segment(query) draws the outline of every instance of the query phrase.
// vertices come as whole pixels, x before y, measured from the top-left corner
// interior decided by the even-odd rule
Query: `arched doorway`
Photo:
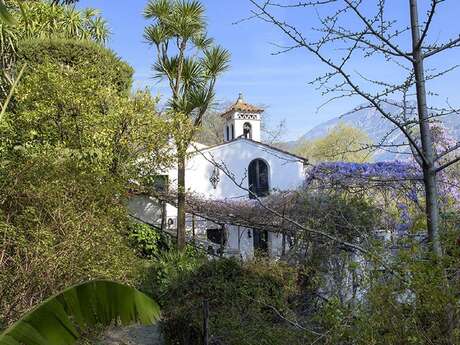
[[[248,177],[249,189],[251,192],[249,196],[252,200],[256,197],[263,197],[269,195],[269,169],[268,165],[264,160],[260,159],[255,159],[249,164],[248,171]]]

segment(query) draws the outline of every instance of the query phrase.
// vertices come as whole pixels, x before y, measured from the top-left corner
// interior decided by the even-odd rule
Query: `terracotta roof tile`
[[[260,113],[264,111],[263,109],[250,104],[244,102],[242,94],[240,93],[238,98],[236,102],[220,116],[224,117],[230,113],[230,112],[237,111],[247,112],[256,113]]]

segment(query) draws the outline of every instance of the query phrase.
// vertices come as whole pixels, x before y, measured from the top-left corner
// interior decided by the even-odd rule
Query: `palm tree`
[[[80,332],[97,325],[109,325],[113,322],[121,321],[123,325],[135,322],[139,322],[143,324],[151,324],[159,320],[160,312],[158,304],[146,295],[135,289],[115,282],[99,280],[88,282],[67,288],[62,292],[46,300],[7,329],[0,336],[0,345],[17,345],[21,344],[32,345],[71,345],[80,337]]]
[[[177,152],[178,168],[178,189],[177,206],[178,210],[177,227],[177,244],[179,249],[183,249],[185,245],[185,176],[186,152],[193,138],[195,131],[201,124],[203,116],[210,106],[214,98],[216,80],[229,67],[230,55],[228,51],[217,45],[206,35],[206,23],[203,6],[199,1],[187,0],[150,0],[144,12],[145,17],[154,21],[145,28],[144,36],[149,44],[156,48],[156,61],[153,67],[156,78],[167,80],[172,96],[167,105],[174,118],[172,123],[175,127],[173,131]]]

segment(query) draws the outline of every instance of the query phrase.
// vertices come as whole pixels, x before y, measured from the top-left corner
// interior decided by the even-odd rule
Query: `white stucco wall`
[[[242,197],[247,197],[248,193],[242,189],[221,171],[219,173],[220,180],[215,189],[209,180],[216,166],[211,162],[223,163],[234,176],[237,182],[248,188],[247,170],[250,162],[256,159],[262,159],[269,165],[269,185],[271,190],[292,190],[301,186],[305,179],[304,162],[293,156],[270,148],[266,146],[253,141],[241,138],[220,146],[203,150],[192,155],[187,161],[186,174],[186,187],[188,191],[200,194],[208,198],[215,199],[220,199]],[[174,187],[177,186],[177,171],[174,169],[169,172],[170,186]]]
[[[254,254],[254,250],[252,234],[252,230],[243,227],[232,225],[226,225],[227,237],[227,248],[232,251],[239,252],[240,259],[247,260],[253,258]]]
[[[238,198],[248,198],[248,193],[242,189],[221,171],[219,173],[220,180],[215,189],[209,180],[215,168],[213,161],[219,164],[223,163],[234,176],[237,182],[248,188],[247,168],[253,159],[262,159],[269,165],[269,185],[271,190],[279,190],[283,191],[296,189],[303,184],[305,177],[304,161],[296,157],[271,148],[254,141],[241,138],[224,145],[208,148],[194,154],[188,158],[186,169],[186,187],[189,192],[197,193],[206,198],[215,199]],[[226,248],[232,252],[239,251],[240,257],[244,260],[251,259],[254,255],[254,240],[252,230],[232,225],[227,225],[226,229],[228,241]],[[272,257],[279,257],[282,253],[282,234],[268,233],[268,254]],[[177,217],[177,209],[169,204],[167,211],[167,217],[175,222]],[[169,172],[170,187],[177,187],[177,171],[174,169]]]
[[[215,189],[209,180],[215,168],[213,161],[219,164],[224,163],[228,170],[234,175],[235,181],[248,188],[247,168],[253,159],[262,159],[269,165],[269,184],[270,190],[279,190],[283,191],[296,189],[303,184],[305,177],[304,161],[296,157],[271,148],[254,141],[241,138],[225,144],[208,148],[200,147],[201,151],[193,154],[187,159],[186,174],[186,189],[190,192],[197,193],[206,198],[215,199],[238,198],[248,198],[248,193],[242,189],[221,171],[219,173],[220,180]],[[227,236],[226,250],[230,253],[239,253],[239,257],[244,260],[251,259],[254,255],[254,242],[253,230],[233,225],[226,225],[225,229]],[[161,221],[161,215],[157,202],[145,196],[137,196],[130,201],[130,210],[132,215],[148,223],[160,225]],[[282,234],[268,233],[268,254],[272,257],[279,257],[282,252]],[[177,220],[177,209],[171,205],[167,205],[167,217],[169,229],[175,229]],[[195,218],[195,232],[201,238],[206,238],[206,229],[209,225],[206,220]],[[177,169],[172,169],[168,172],[169,184],[170,188],[177,188]],[[187,215],[186,227],[189,236],[191,236],[191,216]]]

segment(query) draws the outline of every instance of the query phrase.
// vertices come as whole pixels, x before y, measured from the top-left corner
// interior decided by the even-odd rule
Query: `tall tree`
[[[433,146],[433,137],[430,125],[436,118],[459,112],[449,105],[441,107],[428,106],[426,82],[444,76],[457,66],[445,66],[435,71],[431,68],[427,75],[423,64],[434,57],[453,49],[460,47],[460,38],[458,32],[451,38],[440,39],[437,34],[432,33],[435,20],[441,6],[448,6],[445,0],[431,0],[423,24],[419,23],[418,0],[407,0],[406,20],[390,17],[389,7],[393,5],[386,1],[343,0],[307,1],[291,1],[281,2],[270,0],[249,0],[256,8],[254,16],[275,25],[293,44],[283,49],[284,53],[296,49],[303,49],[314,56],[329,69],[325,74],[319,76],[314,80],[332,100],[344,97],[362,97],[398,130],[404,134],[406,140],[422,170],[425,189],[427,230],[433,253],[438,257],[442,255],[439,230],[438,174],[460,160],[459,142],[437,155]],[[364,75],[362,71],[350,66],[357,61],[362,65],[367,61],[373,64],[385,64],[385,68],[396,66],[398,75],[403,77],[401,81],[377,79]],[[281,18],[278,11],[281,7],[287,17],[287,10],[302,11],[307,16],[313,9],[311,20],[317,20],[318,26],[313,30],[307,32],[298,24],[286,18]],[[385,109],[387,103],[397,107],[398,111],[392,112]],[[411,102],[409,94],[416,94],[415,107]],[[458,152],[455,156],[446,161],[446,155]],[[385,143],[386,148],[401,144]]]
[[[201,125],[203,117],[213,100],[215,87],[217,79],[229,66],[230,55],[228,51],[217,45],[213,45],[213,40],[207,36],[206,31],[205,9],[199,1],[185,0],[150,0],[144,12],[145,18],[153,20],[153,24],[146,26],[144,35],[147,41],[156,48],[157,56],[153,67],[156,78],[165,79],[168,83],[171,93],[171,97],[168,103],[168,109],[172,117],[173,134],[177,151],[177,159],[178,173],[177,178],[178,188],[177,211],[177,244],[179,249],[183,249],[185,245],[185,176],[186,154],[196,130]]]
[[[306,140],[300,143],[295,149],[296,153],[308,158],[311,162],[334,161],[355,162],[362,163],[372,159],[372,155],[369,149],[364,149],[370,147],[372,142],[367,134],[359,129],[341,123],[334,127],[323,137],[313,140]]]

